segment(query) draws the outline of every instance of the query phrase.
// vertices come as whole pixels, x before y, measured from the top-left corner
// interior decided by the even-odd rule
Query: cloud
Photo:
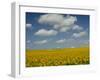
[[[66,15],[68,16],[64,17],[64,19],[61,24],[61,26],[66,26],[73,25],[77,20],[78,19],[74,16]]]
[[[42,36],[53,36],[57,34],[57,31],[55,30],[51,30],[42,29],[38,30],[35,34],[35,35]]]
[[[61,27],[59,31],[62,32],[66,32],[66,31],[71,29],[71,27],[62,27],[62,29]]]
[[[72,48],[76,48],[73,46],[69,47]]]
[[[26,43],[30,43],[32,41],[28,40],[27,39]]]
[[[62,40],[57,40],[56,43],[65,43],[66,41],[66,39],[60,39]]]
[[[32,24],[28,23],[26,25],[27,29],[28,28],[32,27]]]
[[[35,41],[34,44],[40,44],[38,45],[43,44],[44,44],[48,42],[47,40],[43,40],[41,41]]]
[[[61,26],[56,24],[56,26],[55,24],[53,28],[59,31],[60,32],[65,32],[71,29],[73,27],[71,26]]]
[[[68,15],[65,16],[61,14],[44,14],[46,15],[41,15],[38,21],[40,24],[48,24],[52,26],[52,28],[57,30],[61,32],[65,32],[73,27],[71,26],[74,25],[77,20],[77,17],[76,16],[72,16]]]
[[[76,38],[81,37],[87,35],[87,32],[86,31],[82,31],[84,32],[75,33],[74,32],[72,36]]]
[[[58,46],[57,48],[62,48]]]
[[[74,25],[72,29],[73,30],[83,30],[83,28],[78,25]]]
[[[38,21],[40,23],[45,24],[43,23],[53,25],[61,23],[62,19],[63,21],[64,16],[63,15],[55,14],[44,14],[46,15],[41,15]]]

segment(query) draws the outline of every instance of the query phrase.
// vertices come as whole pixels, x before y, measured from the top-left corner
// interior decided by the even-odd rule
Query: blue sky
[[[63,14],[47,13],[36,13],[26,12],[26,48],[29,49],[44,49],[61,48],[67,48],[82,47],[82,46],[87,47],[89,44],[89,15],[83,15],[67,14]]]

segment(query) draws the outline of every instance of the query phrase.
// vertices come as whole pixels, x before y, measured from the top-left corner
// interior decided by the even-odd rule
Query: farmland
[[[49,66],[55,66],[70,65],[85,65],[90,63],[89,54],[89,48],[64,48],[62,49],[52,49],[38,50],[26,50],[26,67],[34,67]]]

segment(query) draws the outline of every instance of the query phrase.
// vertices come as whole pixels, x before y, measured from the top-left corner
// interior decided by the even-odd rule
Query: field
[[[66,48],[62,49],[55,49],[41,50],[26,50],[26,67],[33,67],[48,66],[54,66],[69,65],[83,65],[88,64],[90,63],[89,59],[90,61],[89,56],[89,48]]]

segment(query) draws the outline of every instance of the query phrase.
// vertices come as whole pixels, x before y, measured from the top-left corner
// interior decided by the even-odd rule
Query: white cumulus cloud
[[[61,27],[59,31],[62,32],[66,32],[66,31],[71,29],[71,27],[62,27],[62,29]]]
[[[28,23],[26,25],[27,29],[28,28],[32,27],[32,24]]]
[[[55,30],[51,30],[42,29],[38,30],[35,34],[35,35],[42,36],[53,36],[57,34],[57,31]]]
[[[72,36],[77,38],[80,37],[87,35],[87,32],[86,31],[82,31],[84,32],[75,33],[74,32]]]
[[[73,25],[77,20],[78,19],[74,16],[71,16],[69,15],[63,18],[65,19],[63,20],[61,26],[66,26]]]
[[[30,43],[32,41],[28,40],[27,39],[26,43]]]
[[[63,21],[64,16],[63,15],[55,14],[44,14],[46,15],[41,15],[38,21],[40,23],[44,23],[48,24],[53,25],[61,23],[62,19]]]
[[[34,44],[44,44],[48,42],[47,40],[43,40],[39,41],[35,41]]]
[[[52,28],[57,30],[61,32],[65,32],[73,27],[70,25],[74,25],[77,20],[77,17],[75,16],[71,16],[69,15],[65,16],[61,14],[44,14],[46,15],[41,15],[38,21],[39,23],[43,24],[47,24],[52,25]]]
[[[76,48],[73,46],[69,47],[72,48]]]
[[[72,29],[75,30],[83,30],[83,28],[78,25],[74,25]]]
[[[62,40],[57,40],[56,43],[65,43],[66,41],[66,39],[60,39]]]

